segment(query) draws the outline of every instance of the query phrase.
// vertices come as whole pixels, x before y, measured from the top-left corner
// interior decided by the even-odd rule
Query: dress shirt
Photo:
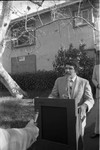
[[[72,90],[73,84],[76,78],[76,74],[73,78],[69,78],[69,80],[67,77],[67,85],[66,89],[67,93],[69,99],[71,99]]]
[[[73,78],[70,78],[70,80],[74,82],[76,78],[76,74]]]
[[[70,87],[71,89],[76,78],[76,74],[73,78],[70,78]]]

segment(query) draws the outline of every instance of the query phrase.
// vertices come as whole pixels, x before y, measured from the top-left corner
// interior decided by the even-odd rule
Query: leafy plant
[[[57,51],[59,52],[55,55],[55,59],[53,63],[53,67],[55,71],[61,73],[62,76],[64,72],[64,68],[66,64],[66,63],[74,59],[74,60],[78,61],[79,65],[79,73],[81,76],[85,76],[92,71],[94,64],[94,58],[89,57],[86,52],[85,45],[86,44],[82,45],[81,46],[80,44],[78,49],[74,48],[72,44],[71,43],[68,50],[67,50],[62,47]]]

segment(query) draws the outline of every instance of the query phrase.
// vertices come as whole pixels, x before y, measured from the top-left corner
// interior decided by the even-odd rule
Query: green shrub
[[[20,74],[11,75],[12,77],[22,89],[26,91],[31,90],[45,91],[46,90],[52,89],[53,86],[56,79],[58,75],[55,71],[38,71],[35,73],[30,74],[32,73]],[[0,90],[6,90],[6,89],[0,82]]]

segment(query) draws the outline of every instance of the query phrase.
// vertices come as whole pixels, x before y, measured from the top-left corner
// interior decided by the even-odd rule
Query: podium
[[[35,148],[35,150],[77,150],[76,133],[76,118],[75,111],[76,113],[75,106],[75,100],[73,99],[52,99],[44,98],[40,97],[42,98],[35,98],[35,110],[39,112],[39,116],[37,121],[37,125],[39,128],[39,136],[37,140],[34,144]]]

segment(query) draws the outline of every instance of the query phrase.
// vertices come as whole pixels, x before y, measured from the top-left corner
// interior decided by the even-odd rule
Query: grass
[[[5,128],[9,128],[16,127],[14,128],[18,127],[16,128],[24,127],[30,119],[34,118],[34,106],[32,105],[23,105],[18,102],[16,101],[18,100],[11,101],[13,100],[11,100],[4,102],[0,103],[0,126]]]
[[[51,90],[43,91],[38,91],[35,90],[31,91],[27,91],[27,92],[29,96],[29,98],[40,97],[48,97],[49,93],[50,95]],[[11,94],[7,91],[0,91],[0,97],[11,96]]]
[[[27,99],[25,103],[24,99],[22,102],[16,99],[13,99],[8,92],[3,92],[1,93],[0,94],[0,98],[1,96],[0,101],[0,127],[7,128],[18,128],[25,127],[25,126],[28,122],[30,119],[34,118],[34,116],[35,112],[33,103],[27,103],[28,101]],[[33,98],[38,96],[39,97],[48,97],[48,96],[50,92],[51,91],[44,91],[46,92],[40,91],[42,92],[38,91],[32,91],[28,92],[30,99],[34,99]]]

